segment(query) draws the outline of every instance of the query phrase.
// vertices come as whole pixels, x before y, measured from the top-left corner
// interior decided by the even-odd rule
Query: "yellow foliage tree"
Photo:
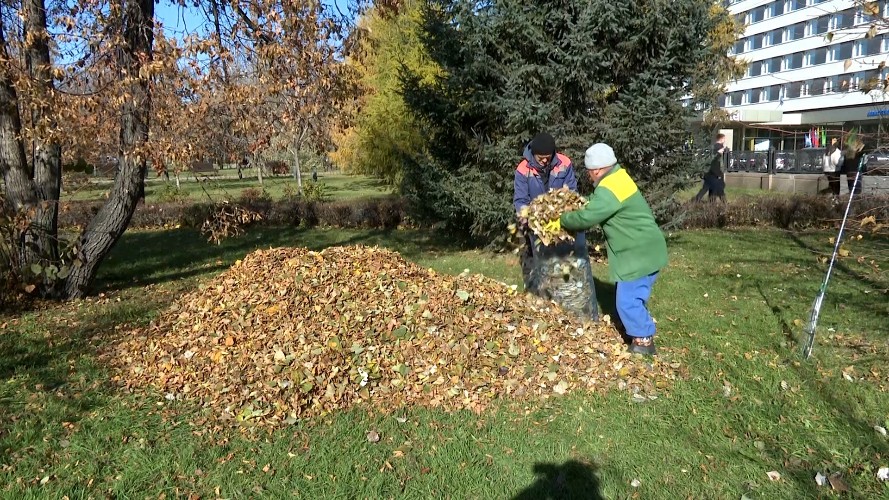
[[[331,154],[332,159],[348,171],[377,176],[394,185],[400,184],[403,170],[402,159],[424,151],[427,142],[401,95],[401,74],[406,69],[429,84],[441,75],[441,70],[430,58],[421,41],[422,25],[421,2],[410,0],[393,7],[376,5],[360,18],[354,35],[358,40],[348,62],[360,75],[361,95],[352,109],[347,124],[335,135],[336,151]]]

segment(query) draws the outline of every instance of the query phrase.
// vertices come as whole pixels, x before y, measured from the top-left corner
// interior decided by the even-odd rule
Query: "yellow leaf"
[[[840,249],[839,252],[838,252],[841,257],[847,257],[849,256],[851,252],[848,250],[844,249]]]

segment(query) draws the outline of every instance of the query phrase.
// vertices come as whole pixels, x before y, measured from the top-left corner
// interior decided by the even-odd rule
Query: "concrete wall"
[[[771,191],[806,194],[816,194],[828,188],[828,181],[824,175],[808,174],[776,174],[772,175],[766,174],[742,172],[728,172],[725,177],[727,192],[733,188],[770,190]],[[889,176],[871,176],[863,176],[862,194],[889,194]],[[841,194],[848,193],[848,185],[846,175],[840,177]]]

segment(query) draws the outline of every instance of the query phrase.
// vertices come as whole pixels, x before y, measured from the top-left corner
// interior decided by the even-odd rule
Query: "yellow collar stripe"
[[[627,199],[638,191],[638,189],[635,183],[623,168],[622,168],[604,178],[600,183],[600,187],[604,187],[613,193],[619,202],[622,203]]]

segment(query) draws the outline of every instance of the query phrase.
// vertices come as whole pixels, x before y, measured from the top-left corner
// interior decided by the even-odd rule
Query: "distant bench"
[[[190,170],[195,173],[216,173],[217,171],[214,163],[206,161],[193,161],[189,166]]]

